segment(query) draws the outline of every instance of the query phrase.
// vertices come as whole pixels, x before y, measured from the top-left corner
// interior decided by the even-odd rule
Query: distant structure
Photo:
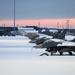
[[[1,25],[4,27],[5,27],[5,24]]]
[[[57,29],[59,29],[59,23],[57,23]]]
[[[40,22],[38,22],[38,26],[40,29]]]
[[[0,30],[3,30],[14,31],[14,27],[0,27]],[[15,31],[18,31],[18,29],[19,28],[15,27]]]
[[[0,36],[4,36],[2,35],[7,36],[5,35],[11,36],[15,36],[14,32],[13,34],[14,28],[14,27],[0,27]],[[18,30],[18,29],[19,28],[15,27],[15,32],[19,31]]]
[[[69,29],[69,20],[65,20],[67,21],[66,24],[66,29]]]

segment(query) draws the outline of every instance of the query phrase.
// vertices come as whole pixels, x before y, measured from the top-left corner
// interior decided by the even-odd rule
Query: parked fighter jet
[[[73,39],[72,41],[70,42],[60,39],[53,39],[55,38],[51,39],[48,39],[46,40],[42,43],[35,46],[33,47],[36,48],[47,48],[46,52],[47,50],[47,52],[51,52],[51,54],[52,56],[54,52],[55,54],[57,51],[61,54],[59,55],[63,55],[63,52],[68,52],[70,56],[71,54],[72,56],[72,51],[75,52],[75,43],[74,42],[71,42],[74,41]],[[58,38],[60,37],[62,38],[63,37],[64,38],[66,31],[63,31],[63,35],[59,36]],[[47,56],[47,53],[43,53],[46,54]],[[42,55],[43,55],[43,54],[42,53]],[[62,36],[62,37],[61,37],[61,36]]]
[[[71,54],[72,56],[72,51],[75,52],[75,43],[73,42],[66,42],[68,41],[61,42],[57,42],[49,40],[46,40],[43,44],[35,45],[34,48],[48,48],[46,50],[47,52],[51,52],[51,54],[52,56],[54,52],[55,54],[57,51],[61,54],[59,55],[63,55],[63,52],[68,52],[70,56]],[[43,55],[47,53],[42,53],[44,54],[40,54]]]

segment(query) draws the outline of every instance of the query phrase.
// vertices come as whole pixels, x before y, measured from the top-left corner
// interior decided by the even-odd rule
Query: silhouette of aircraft
[[[57,42],[49,40],[46,40],[44,43],[37,45],[34,46],[34,48],[46,48],[45,52],[46,51],[51,53],[52,56],[54,52],[55,54],[57,51],[61,54],[59,55],[63,55],[63,52],[68,52],[70,56],[71,54],[72,56],[72,51],[75,52],[75,43],[73,42],[64,41],[62,42]],[[45,53],[44,52],[44,54],[45,54]],[[43,55],[43,54],[42,53],[42,55]]]
[[[55,54],[57,51],[61,54],[59,55],[63,55],[63,52],[68,52],[70,56],[71,54],[72,56],[72,51],[75,52],[75,42],[74,44],[75,39],[71,41],[67,41],[63,39],[65,39],[65,35],[67,30],[63,30],[65,31],[61,31],[63,32],[57,36],[57,38],[48,39],[44,38],[47,39],[43,41],[43,42],[39,44],[35,43],[37,44],[33,47],[36,48],[46,48],[46,51],[51,53],[52,56],[54,52]],[[44,53],[40,55],[46,54],[45,55],[49,56],[48,55],[47,53]]]

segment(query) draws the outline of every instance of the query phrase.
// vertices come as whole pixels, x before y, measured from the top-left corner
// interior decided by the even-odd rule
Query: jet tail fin
[[[52,37],[54,38],[61,39],[65,39],[65,35],[67,31],[67,29],[62,30],[64,31],[58,31],[58,33],[57,34]]]
[[[61,39],[65,39],[65,35],[67,31],[67,29],[65,29],[59,34],[58,38]]]
[[[56,32],[53,34],[53,38],[58,38],[58,37],[61,32],[61,30],[58,30],[58,32]]]

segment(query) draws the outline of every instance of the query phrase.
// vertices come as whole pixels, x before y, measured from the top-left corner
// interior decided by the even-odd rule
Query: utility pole
[[[15,33],[15,0],[14,1],[14,35]]]

